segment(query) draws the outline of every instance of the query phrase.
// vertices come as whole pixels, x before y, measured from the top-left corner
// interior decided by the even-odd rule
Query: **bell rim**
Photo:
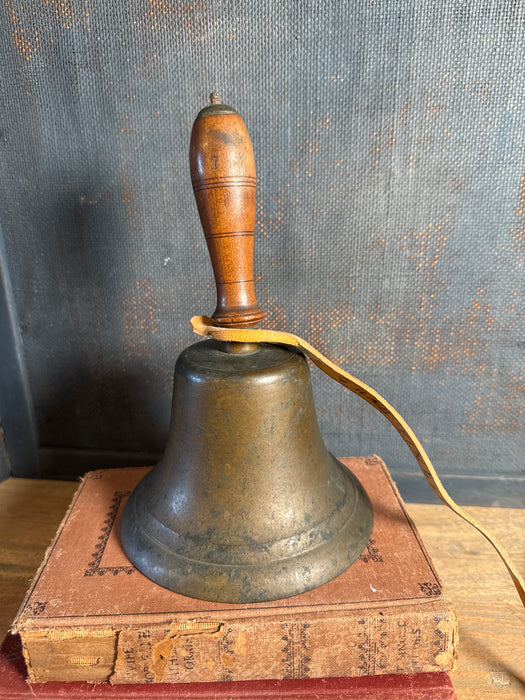
[[[137,511],[137,490],[132,494],[122,513],[121,526],[121,541],[127,555],[136,568],[156,583],[179,594],[211,602],[232,603],[260,603],[287,598],[309,591],[337,577],[359,558],[369,541],[373,524],[373,511],[367,494],[355,475],[337,460],[333,458],[342,468],[354,493],[355,503],[350,516],[341,528],[328,539],[304,551],[266,561],[262,564],[228,564],[192,559],[171,550],[140,525],[142,521]]]

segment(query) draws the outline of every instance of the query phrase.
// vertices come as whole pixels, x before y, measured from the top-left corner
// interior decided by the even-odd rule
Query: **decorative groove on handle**
[[[192,180],[194,190],[212,184],[220,186],[229,186],[227,185],[236,186],[251,186],[256,187],[256,177],[244,176],[218,176],[206,178],[201,178],[194,176]]]
[[[238,232],[234,231],[232,232],[222,232],[214,234],[209,234],[205,237],[209,239],[215,238],[228,237],[251,237],[255,236],[253,231]]]

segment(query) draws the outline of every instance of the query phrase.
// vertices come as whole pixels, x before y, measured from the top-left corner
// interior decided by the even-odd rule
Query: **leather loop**
[[[403,418],[387,401],[371,388],[336,365],[301,338],[291,333],[259,329],[228,329],[215,326],[213,320],[205,316],[194,316],[190,322],[195,333],[202,336],[209,336],[221,341],[252,343],[275,343],[300,348],[312,361],[319,368],[332,378],[354,393],[358,395],[384,415],[399,433],[411,451],[431,487],[440,500],[459,516],[479,531],[493,546],[504,563],[512,579],[523,605],[525,606],[525,583],[503,546],[498,543],[479,522],[460,507],[447,493],[428,456],[416,436]]]

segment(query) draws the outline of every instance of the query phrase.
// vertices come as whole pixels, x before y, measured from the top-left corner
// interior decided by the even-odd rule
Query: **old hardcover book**
[[[361,481],[374,507],[374,529],[368,545],[359,560],[336,579],[314,590],[295,597],[267,603],[237,605],[205,602],[175,594],[149,581],[130,564],[121,548],[118,527],[123,503],[148,468],[101,470],[86,475],[33,581],[11,630],[20,634],[30,681],[79,681],[125,683],[180,682],[315,678],[448,671],[454,664],[457,636],[457,618],[440,580],[383,462],[377,457],[343,459]]]
[[[366,700],[455,700],[457,697],[448,674],[443,672],[373,676],[347,678],[205,682],[178,684],[171,683],[111,685],[107,683],[90,683],[79,681],[30,684],[25,682],[25,667],[18,635],[8,635],[0,648],[0,699],[14,700],[20,698],[45,698],[59,700],[84,698],[95,699],[116,698],[154,700],[174,697],[189,700],[235,700],[255,700],[259,698],[272,698],[276,700],[339,700],[344,697]]]

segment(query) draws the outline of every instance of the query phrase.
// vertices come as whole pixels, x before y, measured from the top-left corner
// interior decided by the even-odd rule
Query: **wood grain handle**
[[[194,123],[190,143],[190,171],[195,197],[213,268],[217,290],[217,306],[212,318],[216,324],[227,327],[248,327],[256,325],[265,315],[258,305],[254,292],[253,253],[255,217],[256,177],[252,145],[245,125],[241,117],[230,107],[218,103],[218,96],[213,95],[211,105],[201,110]]]

